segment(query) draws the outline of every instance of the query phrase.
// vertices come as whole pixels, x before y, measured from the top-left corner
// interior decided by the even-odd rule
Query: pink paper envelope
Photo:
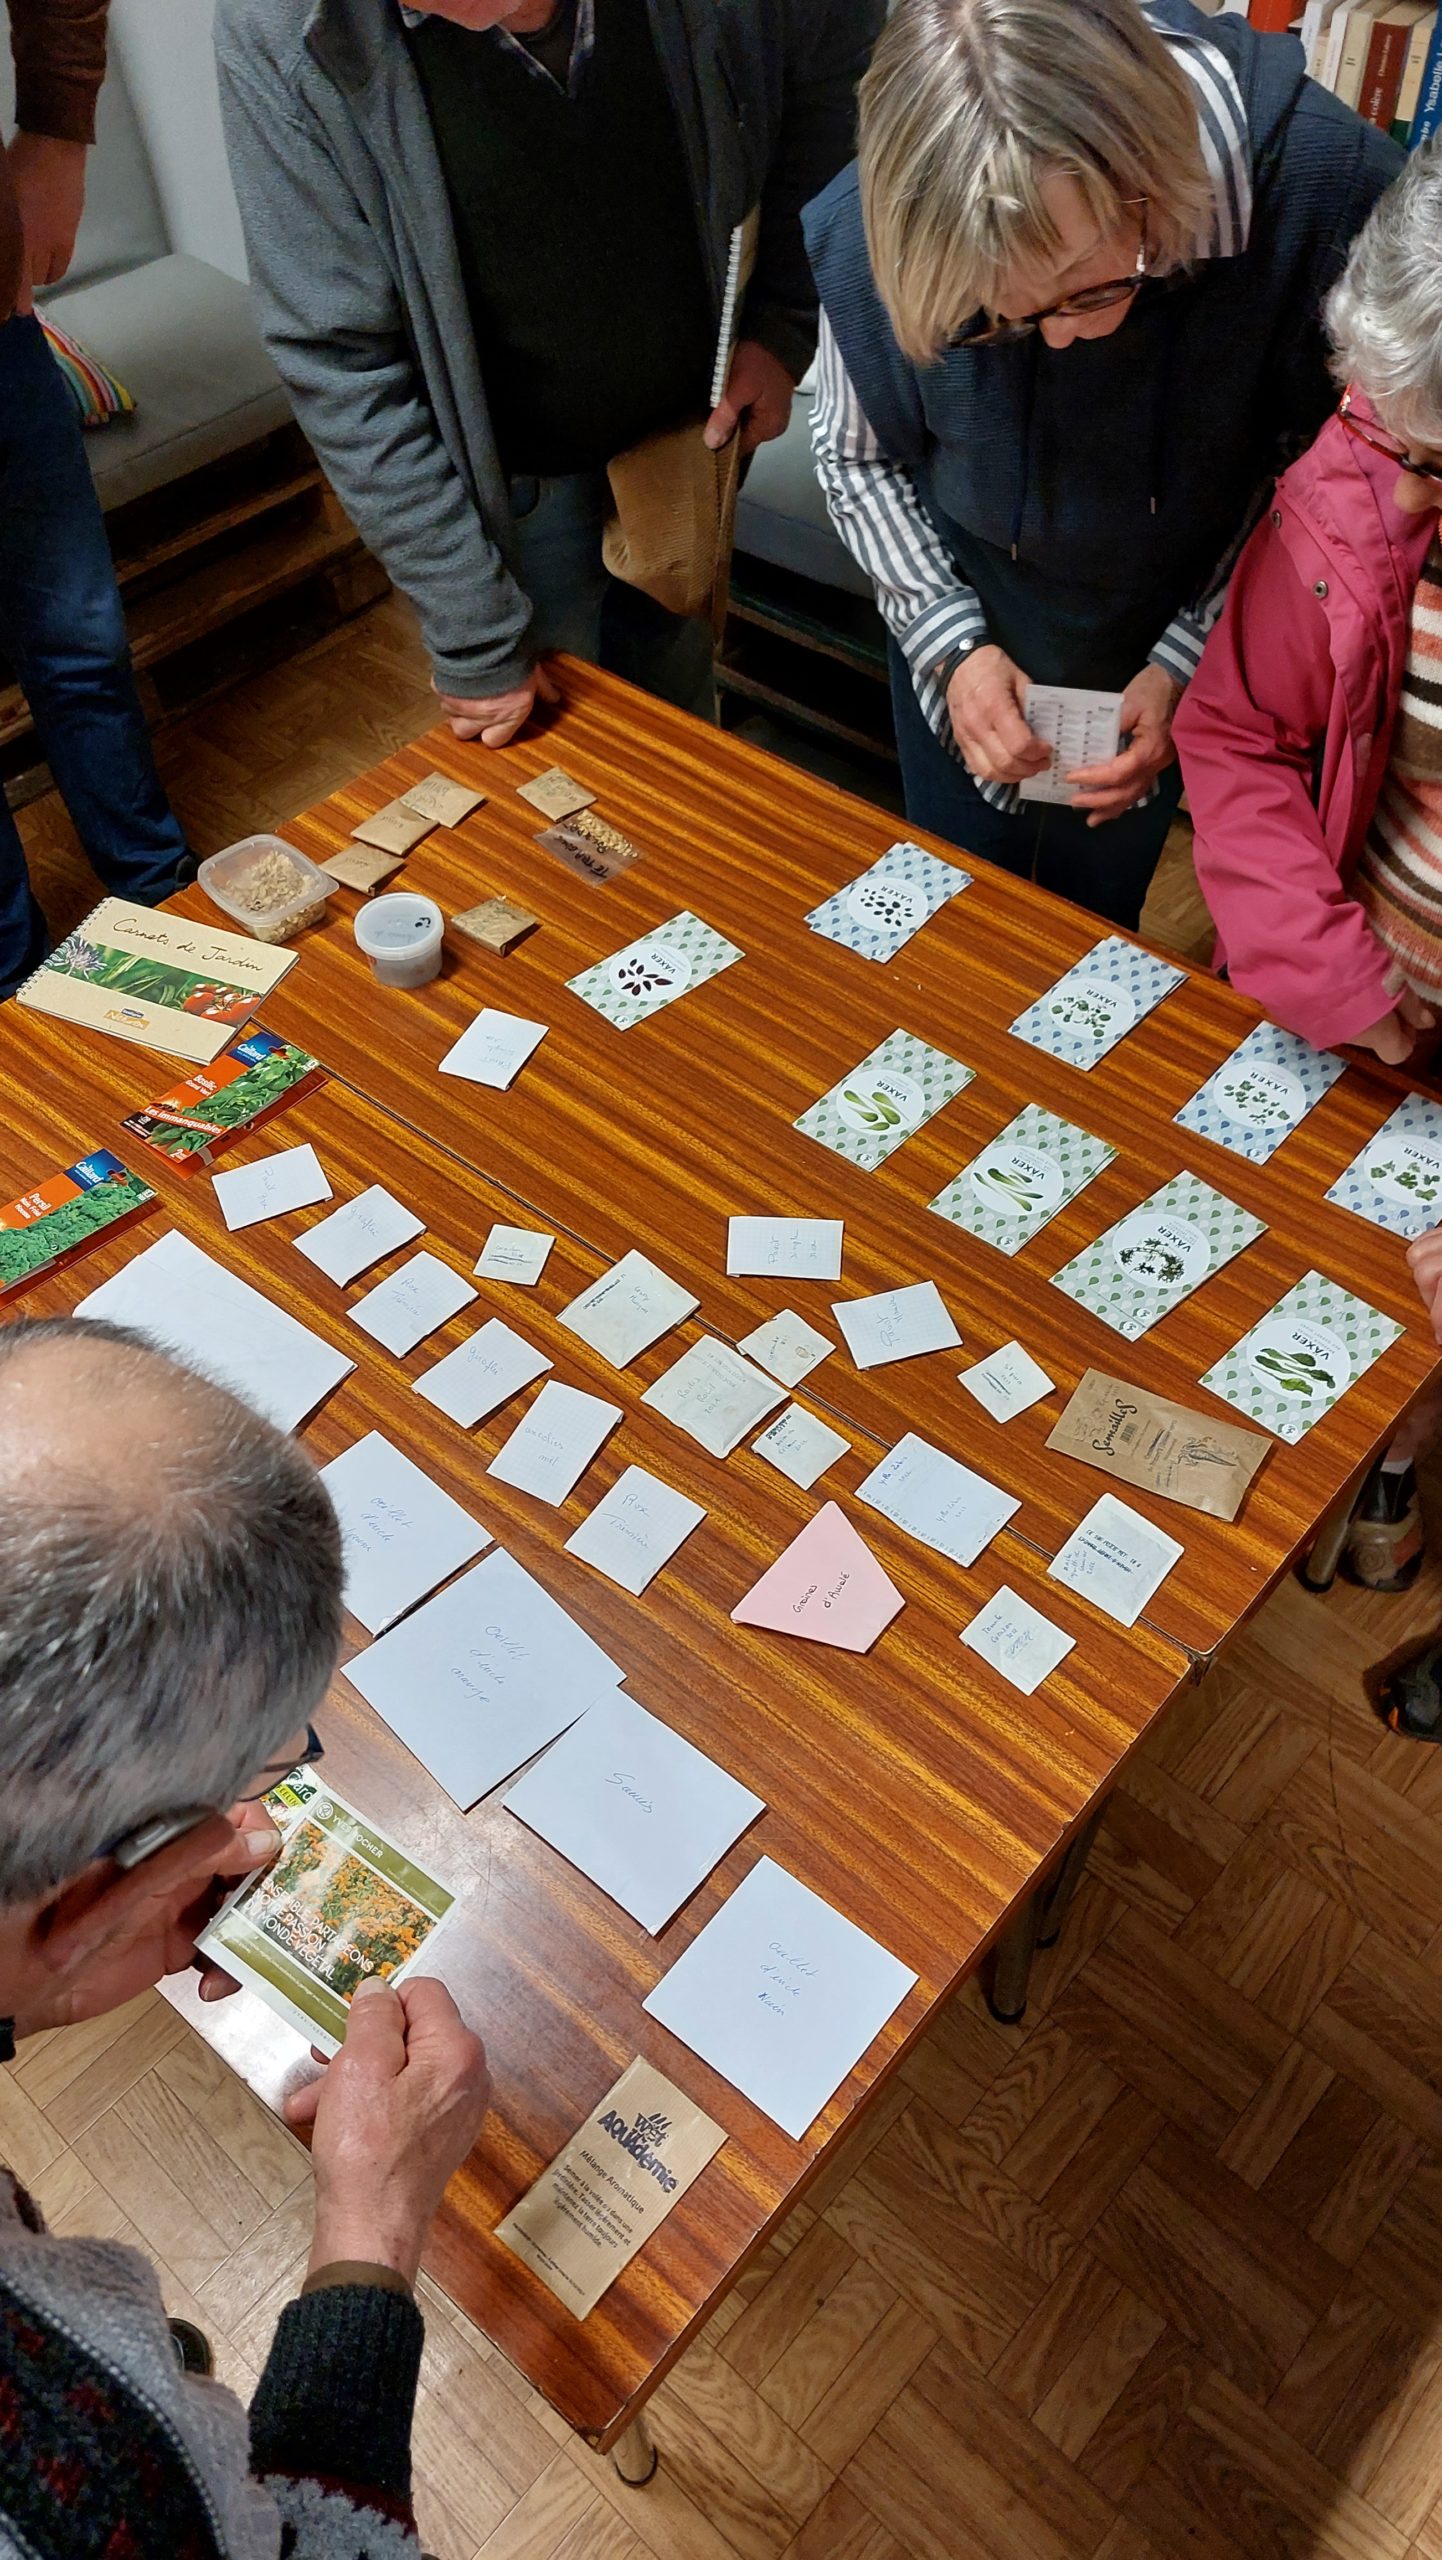
[[[837,1504],[829,1502],[794,1540],[731,1613],[734,1620],[859,1653],[865,1652],[904,1604],[902,1596]]]

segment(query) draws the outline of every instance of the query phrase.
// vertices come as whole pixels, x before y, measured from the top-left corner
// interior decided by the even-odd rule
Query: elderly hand
[[[16,2017],[16,2034],[25,2035],[106,2013],[195,1962],[195,1942],[235,1885],[274,1859],[281,1837],[259,1805],[248,1804],[206,1817],[182,1837],[131,1870],[113,1871],[99,1861],[58,1897],[48,1938],[56,1959],[52,1982],[44,1996]],[[202,1997],[216,1997],[237,1987],[230,1978],[206,1967],[202,1981]]]
[[[704,443],[715,451],[724,446],[740,426],[740,449],[743,459],[763,443],[783,435],[790,418],[794,385],[792,376],[781,361],[756,341],[741,339],[734,350],[723,396],[712,412],[704,430]]]
[[[313,2270],[338,2261],[359,2261],[391,2267],[413,2285],[425,2240],[449,2179],[467,2156],[481,2130],[491,2091],[482,2041],[466,2027],[448,1990],[436,1979],[416,1976],[396,1990],[376,1976],[362,1982],[353,1997],[344,2046],[322,2075],[295,2092],[284,2109],[292,2128],[313,2124],[312,2158],[316,2181],[316,2215],[310,2263]]]
[[[1385,983],[1387,992],[1397,998],[1395,1008],[1354,1040],[1350,1045],[1370,1050],[1385,1064],[1399,1065],[1406,1062],[1420,1034],[1436,1028],[1436,1017],[1432,1009],[1407,984],[1395,962],[1389,969]]]
[[[20,212],[29,286],[41,290],[60,283],[69,267],[83,207],[86,172],[86,145],[22,131],[15,135],[8,152],[10,173]]]
[[[1156,777],[1176,759],[1171,735],[1173,718],[1183,688],[1160,667],[1150,664],[1133,679],[1122,698],[1119,729],[1132,741],[1114,760],[1070,773],[1065,779],[1076,788],[1073,806],[1088,812],[1088,825],[1096,827],[1134,807]]]
[[[1429,1315],[1435,1338],[1442,1344],[1442,1226],[1437,1226],[1417,1238],[1407,1247],[1407,1259],[1420,1295]]]
[[[1045,769],[1050,759],[1049,751],[1027,724],[1020,705],[1029,679],[999,647],[987,643],[971,653],[953,675],[947,689],[948,712],[956,744],[971,774],[982,782],[1018,783]]]
[[[538,667],[523,684],[497,696],[470,698],[451,696],[434,685],[455,737],[466,741],[478,739],[487,746],[495,749],[508,744],[529,718],[537,700],[553,705],[562,699],[558,688],[544,670]]]

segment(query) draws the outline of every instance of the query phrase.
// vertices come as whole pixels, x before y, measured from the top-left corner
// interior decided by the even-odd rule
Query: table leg
[[[1327,1591],[1333,1584],[1345,1550],[1353,1511],[1359,1497],[1359,1484],[1355,1479],[1321,1522],[1310,1550],[1299,1569],[1299,1577],[1305,1588],[1319,1593]]]
[[[626,2485],[641,2487],[650,2482],[658,2466],[659,2456],[645,2419],[639,2416],[630,2423],[612,2450],[612,2461],[617,2474]]]
[[[1036,1944],[1039,1949],[1051,1948],[1058,1942],[1102,1821],[1105,1808],[1099,1807],[1073,1841],[1049,1886],[1043,1889]]]
[[[1104,1807],[1099,1806],[1076,1835],[1052,1877],[1036,1891],[998,1940],[992,1955],[990,1982],[985,1992],[989,2012],[998,2023],[1017,2024],[1025,2017],[1033,1959],[1038,1948],[1049,1948],[1057,1943],[1103,1817]]]

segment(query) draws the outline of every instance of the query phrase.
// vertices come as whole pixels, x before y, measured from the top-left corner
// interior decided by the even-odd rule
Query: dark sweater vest
[[[432,16],[411,32],[411,43],[446,183],[485,386],[503,465],[511,473],[562,474],[594,469],[651,433],[705,412],[716,337],[696,209],[681,138],[639,0],[596,0],[596,46],[571,98],[490,36]]]
[[[1039,336],[1012,346],[951,349],[937,364],[919,369],[900,354],[870,276],[854,168],[842,173],[808,210],[806,234],[823,303],[863,408],[889,456],[906,465],[962,578],[978,592],[992,637],[1034,680],[1123,689],[1172,620],[1201,593],[1273,473],[1312,440],[1335,402],[1320,321],[1320,302],[1341,270],[1348,244],[1402,164],[1396,145],[1302,75],[1301,47],[1290,37],[1259,37],[1240,16],[1206,17],[1186,0],[1160,0],[1150,13],[1165,28],[1203,37],[1228,56],[1245,100],[1253,150],[1255,211],[1247,252],[1147,286],[1113,336],[1050,351]]]

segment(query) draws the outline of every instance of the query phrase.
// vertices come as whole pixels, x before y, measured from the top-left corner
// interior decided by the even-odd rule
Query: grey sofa
[[[115,508],[243,447],[290,420],[290,407],[252,319],[220,134],[209,46],[210,9],[205,0],[114,0],[107,76],[98,107],[96,148],[90,153],[86,208],[71,272],[59,289],[43,297],[43,310],[118,376],[135,397],[137,411],[87,435],[87,451],[104,507]],[[12,129],[13,91],[4,0],[0,0],[0,131]]]

